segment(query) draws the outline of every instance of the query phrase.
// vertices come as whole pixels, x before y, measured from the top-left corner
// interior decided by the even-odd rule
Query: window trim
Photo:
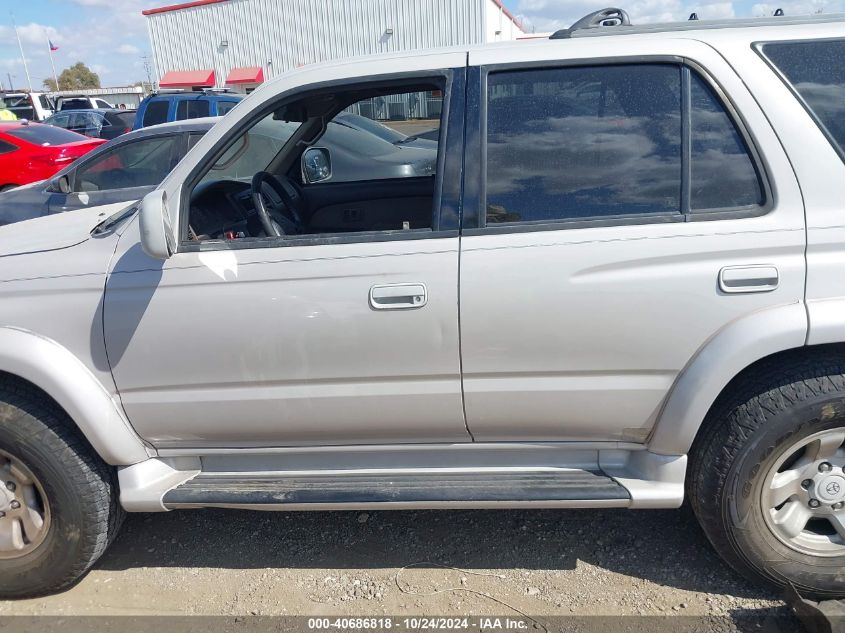
[[[465,88],[466,66],[385,74],[369,81],[361,77],[345,78],[300,86],[290,91],[243,118],[218,141],[214,151],[208,153],[197,163],[182,185],[179,203],[182,210],[175,253],[323,245],[437,239],[457,237],[459,233],[463,169],[463,134],[448,134],[453,127],[461,129],[465,114]],[[232,240],[206,240],[199,242],[186,239],[190,217],[190,194],[210,168],[225,152],[233,141],[263,118],[284,105],[305,95],[347,89],[413,86],[429,81],[440,83],[445,92],[441,112],[441,127],[432,212],[432,229],[322,234],[311,236],[287,236]]]
[[[599,227],[706,221],[758,217],[768,214],[776,205],[776,191],[772,185],[768,165],[756,139],[741,113],[722,86],[701,64],[687,57],[672,55],[644,55],[590,58],[571,60],[549,60],[485,65],[478,68],[468,90],[467,103],[477,103],[477,119],[467,126],[467,158],[473,154],[478,160],[478,173],[474,175],[474,182],[469,181],[464,185],[468,196],[465,200],[462,233],[466,235],[480,235]],[[682,166],[681,211],[672,213],[660,212],[588,217],[486,225],[487,133],[488,77],[490,73],[518,70],[532,70],[615,65],[636,65],[669,64],[678,66],[681,72],[682,104]],[[764,204],[729,208],[689,210],[684,204],[689,202],[691,181],[689,113],[692,71],[696,73],[713,92],[738,132],[748,151],[761,188]]]
[[[841,146],[829,130],[799,92],[795,88],[792,83],[780,69],[765,53],[763,49],[766,45],[787,44],[801,44],[835,42],[845,43],[845,37],[831,37],[827,38],[806,38],[783,40],[752,41],[751,47],[772,71],[784,84],[811,118],[831,146],[845,164],[845,147]]]

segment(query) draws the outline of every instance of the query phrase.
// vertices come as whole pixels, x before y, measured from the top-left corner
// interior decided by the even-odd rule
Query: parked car
[[[9,92],[2,95],[7,108],[15,114],[18,119],[24,119],[39,122],[43,121],[51,115],[55,109],[55,105],[52,99],[48,94],[35,92]]]
[[[61,590],[79,579],[113,539],[124,512],[216,507],[278,510],[392,508],[679,508],[686,495],[714,548],[745,577],[772,588],[791,586],[812,599],[845,597],[845,236],[842,195],[835,183],[845,181],[845,139],[839,95],[844,94],[845,18],[826,16],[631,26],[624,12],[608,9],[547,40],[402,54],[308,67],[269,82],[211,129],[142,203],[104,205],[0,228],[0,497],[0,596],[7,598]],[[341,154],[324,141],[334,117],[363,99],[401,97],[409,89],[444,91],[436,174],[410,168],[402,179],[383,169],[382,143],[361,150],[356,180],[335,181]]]
[[[209,117],[223,116],[243,99],[243,95],[233,93],[212,91],[202,92],[165,92],[152,94],[143,100],[138,108],[133,129],[137,129],[166,122]]]
[[[49,178],[67,165],[105,142],[99,139],[92,139],[76,133],[51,126],[25,121],[0,122],[0,192],[33,182]]]
[[[114,109],[113,105],[101,98],[85,95],[75,95],[71,96],[59,96],[55,99],[57,107],[56,111],[75,110],[102,109]]]
[[[80,160],[66,167],[52,178],[29,187],[12,190],[0,196],[0,226],[49,214],[112,203],[137,201],[156,187],[202,135],[212,128],[218,117],[186,121],[179,121],[136,130],[98,148]],[[364,177],[399,178],[434,173],[437,149],[398,148],[368,133],[332,122],[321,143],[333,154],[333,182],[353,181]],[[290,126],[260,125],[250,132],[249,143],[253,152],[261,147],[260,156],[276,151],[294,128]],[[219,170],[229,178],[250,180],[256,168],[245,157]],[[369,155],[381,157],[378,167],[361,159]],[[304,166],[308,174],[313,171],[312,166]]]
[[[396,146],[410,146],[431,149],[437,147],[439,136],[439,129],[427,130],[425,139],[421,134],[407,135],[385,124],[362,115],[345,112],[336,117],[336,122],[343,125],[368,132]]]
[[[80,110],[62,111],[51,116],[43,123],[67,129],[87,136],[109,140],[131,131],[134,124],[135,111],[130,111],[118,109],[93,109],[91,110]]]

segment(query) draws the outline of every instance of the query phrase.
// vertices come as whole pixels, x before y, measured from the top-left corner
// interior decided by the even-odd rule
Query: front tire
[[[2,599],[30,597],[63,590],[76,582],[96,561],[117,533],[124,515],[117,498],[117,489],[112,469],[105,465],[77,432],[68,417],[56,404],[37,389],[12,379],[2,379],[0,383],[0,514],[0,595]]]
[[[688,487],[691,504],[709,540],[726,561],[746,577],[780,590],[791,584],[804,596],[822,600],[845,597],[845,458],[845,362],[833,355],[797,361],[785,356],[776,357],[737,379],[715,404],[692,451]]]

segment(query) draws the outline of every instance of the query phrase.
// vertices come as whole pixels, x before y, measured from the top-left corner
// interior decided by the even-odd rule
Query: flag
[[[55,51],[59,50],[59,47],[52,43],[52,41],[48,39],[49,47],[51,52],[55,52]]]

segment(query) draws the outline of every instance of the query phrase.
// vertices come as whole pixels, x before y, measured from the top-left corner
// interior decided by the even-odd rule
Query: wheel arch
[[[676,455],[688,453],[712,406],[738,376],[753,369],[758,363],[778,354],[789,351],[806,353],[814,348],[805,346],[808,329],[807,312],[803,301],[764,309],[744,316],[728,324],[710,338],[697,352],[680,373],[664,401],[648,440],[648,450],[659,454]]]
[[[151,457],[144,444],[131,427],[116,402],[96,377],[76,356],[55,341],[27,330],[8,326],[0,328],[0,372],[31,384],[56,402],[64,411],[97,453],[107,463],[113,465],[131,465],[145,460]]]

